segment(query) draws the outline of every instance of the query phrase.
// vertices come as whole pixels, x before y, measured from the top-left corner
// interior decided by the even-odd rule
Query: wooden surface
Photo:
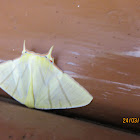
[[[76,109],[56,111],[54,112],[70,116],[75,116],[93,121],[109,124],[123,128],[129,128],[139,132],[140,129],[140,124],[122,124],[122,117],[140,117],[140,64],[140,44],[139,40],[140,32],[140,27],[139,20],[140,14],[139,10],[140,2],[136,0],[127,0],[107,1],[89,0],[85,1],[81,0],[72,1],[56,0],[51,1],[41,0],[43,1],[35,0],[37,1],[29,0],[22,1],[15,0],[11,1],[7,0],[4,1],[0,0],[1,4],[0,5],[0,61],[3,61],[15,58],[21,56],[23,40],[25,39],[27,49],[39,53],[45,53],[49,50],[50,46],[54,45],[54,50],[53,55],[55,59],[55,63],[65,72],[74,78],[94,96],[94,99],[91,104],[85,107]],[[9,97],[4,91],[0,90],[1,96]]]
[[[6,103],[2,101],[0,103],[1,108],[0,109],[0,139],[7,140],[11,140],[9,139],[16,140],[39,140],[37,139],[43,140],[47,139],[48,140],[86,140],[84,139],[91,140],[96,139],[100,140],[105,139],[112,139],[116,140],[121,139],[129,139],[138,140],[139,136],[134,135],[126,133],[121,131],[115,130],[98,125],[92,124],[90,123],[64,117],[51,114],[31,109],[25,108],[15,105]]]

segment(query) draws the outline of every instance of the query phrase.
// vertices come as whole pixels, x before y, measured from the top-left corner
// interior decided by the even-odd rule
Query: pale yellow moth
[[[47,54],[48,55],[41,55],[37,53],[32,52],[25,49],[25,42],[24,40],[22,55],[18,58],[14,60],[10,60],[0,64],[0,87],[16,100],[30,108],[45,109],[60,109],[73,108],[80,107],[84,106],[88,104],[92,101],[93,97],[89,94],[87,90],[82,87],[81,85],[68,75],[62,72],[54,63],[54,58],[51,56],[53,48],[52,46]]]

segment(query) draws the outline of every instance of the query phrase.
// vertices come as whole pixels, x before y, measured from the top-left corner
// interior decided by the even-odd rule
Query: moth
[[[81,85],[68,75],[60,70],[54,63],[54,58],[52,57],[52,53],[53,47],[51,47],[48,53],[43,55],[29,51],[25,48],[25,42],[24,40],[22,55],[18,58],[13,60],[9,60],[0,64],[0,88],[1,88],[5,91],[12,97],[19,102],[30,108],[45,109],[60,109],[73,108],[80,107],[84,106],[88,104],[92,101],[93,97],[89,94],[87,90],[82,87]]]

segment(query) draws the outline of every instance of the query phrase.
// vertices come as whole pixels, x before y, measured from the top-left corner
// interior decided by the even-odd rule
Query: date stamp
[[[137,124],[140,123],[140,118],[123,118],[122,123],[125,124],[131,124],[129,123],[133,124]]]

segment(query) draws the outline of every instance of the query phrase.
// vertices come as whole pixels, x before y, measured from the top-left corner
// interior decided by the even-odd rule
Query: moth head
[[[23,48],[22,54],[26,53],[25,42],[25,41],[24,39]]]
[[[52,54],[53,46],[52,46],[46,56],[50,61],[50,62],[54,62],[54,59],[51,54]]]
[[[50,62],[54,63],[54,59],[51,54],[52,54],[53,46],[50,49],[49,52],[45,56],[47,58],[50,60]],[[26,47],[25,47],[25,39],[23,44],[23,51],[22,51],[22,54],[25,54],[27,52],[27,53],[32,53],[32,54],[35,54],[34,52],[30,52],[30,51],[26,50]],[[44,56],[44,55],[43,56]]]

